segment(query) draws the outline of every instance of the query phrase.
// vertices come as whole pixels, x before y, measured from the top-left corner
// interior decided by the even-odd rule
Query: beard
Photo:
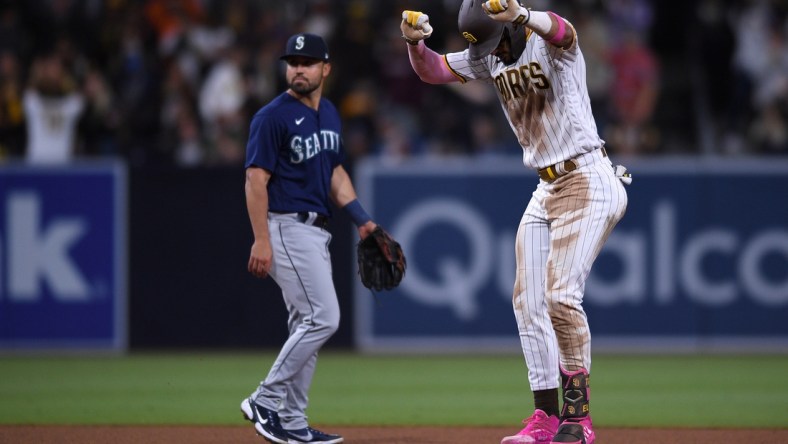
[[[317,89],[320,85],[319,83],[315,84],[310,84],[309,81],[304,78],[297,78],[299,79],[294,79],[288,82],[288,87],[292,90],[298,94],[303,96],[308,95]]]
[[[516,59],[509,53],[506,54],[502,56],[498,56],[498,59],[505,65],[510,65],[516,61]]]

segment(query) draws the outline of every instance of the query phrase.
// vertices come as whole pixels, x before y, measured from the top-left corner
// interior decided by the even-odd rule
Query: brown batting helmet
[[[474,61],[488,56],[498,45],[505,28],[504,24],[487,17],[482,7],[483,0],[464,0],[460,8],[458,19],[458,27],[461,34],[469,43],[469,50],[470,56]]]
[[[483,0],[463,0],[458,17],[458,27],[461,34],[469,43],[469,55],[472,60],[478,60],[490,55],[500,42],[505,29],[509,29],[509,36],[512,41],[512,51],[518,59],[525,46],[525,38],[524,27],[511,24],[506,24],[493,20],[487,16],[482,7]]]

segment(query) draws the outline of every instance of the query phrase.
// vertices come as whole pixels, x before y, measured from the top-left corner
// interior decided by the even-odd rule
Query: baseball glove
[[[406,268],[406,259],[399,243],[388,233],[378,225],[365,239],[358,242],[357,247],[357,257],[360,277],[364,286],[377,291],[390,290],[398,286],[404,276]]]

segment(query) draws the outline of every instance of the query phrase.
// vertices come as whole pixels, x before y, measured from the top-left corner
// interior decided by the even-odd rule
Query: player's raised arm
[[[483,3],[482,7],[489,17],[494,20],[507,23],[509,22],[528,27],[552,45],[567,49],[571,47],[575,38],[575,31],[572,25],[558,15],[552,12],[534,11],[524,7],[516,0],[490,0]]]
[[[408,44],[409,59],[414,70],[423,82],[433,84],[442,84],[462,81],[448,69],[443,56],[428,48],[423,41],[432,35],[433,29],[429,23],[429,16],[421,12],[407,10],[402,12],[402,20],[400,26],[403,38]]]

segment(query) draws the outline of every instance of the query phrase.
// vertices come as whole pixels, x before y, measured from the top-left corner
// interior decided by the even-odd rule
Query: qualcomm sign
[[[0,327],[0,348],[118,348],[125,346],[125,225],[122,210],[125,206],[125,177],[122,168],[116,165],[72,168],[38,168],[10,167],[0,168]]]
[[[788,306],[788,272],[772,278],[765,264],[770,260],[788,265],[788,227],[767,226],[749,236],[742,234],[732,226],[717,226],[686,234],[686,238],[679,242],[677,238],[681,220],[680,209],[675,201],[663,200],[651,204],[650,232],[634,229],[628,232],[623,230],[614,231],[604,250],[602,260],[605,254],[617,256],[623,267],[621,274],[612,281],[604,282],[597,278],[593,272],[587,284],[587,292],[594,304],[607,305],[641,303],[651,296],[657,305],[669,305],[681,297],[701,306],[723,307],[741,299],[749,298],[753,304],[766,308]],[[703,264],[715,259],[726,263],[726,273],[716,276]]]
[[[46,284],[50,289],[53,298],[65,302],[87,301],[90,297],[90,288],[85,276],[78,265],[69,254],[70,249],[84,237],[87,230],[87,219],[78,217],[54,219],[47,227],[41,227],[41,199],[35,192],[9,193],[6,197],[6,236],[7,242],[6,253],[8,264],[7,284],[3,286],[3,276],[0,272],[0,290],[5,289],[5,296],[8,300],[16,302],[35,302],[43,297],[42,285]]]
[[[788,337],[788,324],[779,320],[788,316],[788,208],[774,205],[775,196],[766,195],[763,190],[788,190],[788,167],[783,174],[748,176],[740,171],[735,174],[671,174],[671,170],[642,172],[628,188],[629,208],[604,247],[586,283],[585,305],[595,335],[700,338],[729,337]],[[514,248],[516,228],[537,181],[520,165],[443,165],[405,164],[395,167],[365,163],[356,178],[363,201],[372,203],[376,221],[391,230],[408,256],[408,271],[399,288],[377,304],[371,304],[364,288],[357,290],[357,341],[362,345],[406,344],[418,339],[426,341],[517,336],[511,304],[515,267]]]

